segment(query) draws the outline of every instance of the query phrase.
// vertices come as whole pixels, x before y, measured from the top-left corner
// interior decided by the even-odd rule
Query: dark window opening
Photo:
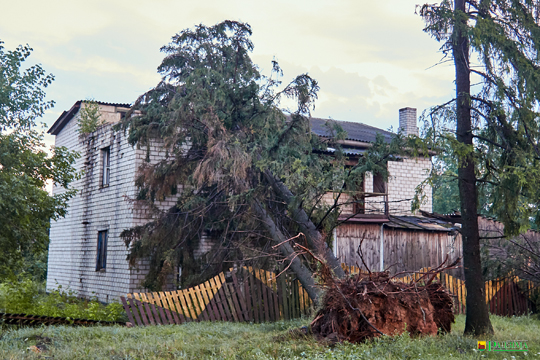
[[[108,147],[101,150],[102,156],[102,186],[108,186],[110,182],[110,147]]]
[[[382,175],[383,174],[375,174],[373,178],[373,192],[379,194],[385,194],[386,192],[386,184]]]
[[[364,214],[365,212],[365,185],[364,176],[362,176],[361,182],[356,184],[358,185],[357,186],[353,195],[354,202],[353,211],[356,214]]]
[[[96,267],[96,271],[105,270],[106,268],[107,246],[108,230],[103,230],[105,231],[99,231],[98,233],[97,254]]]

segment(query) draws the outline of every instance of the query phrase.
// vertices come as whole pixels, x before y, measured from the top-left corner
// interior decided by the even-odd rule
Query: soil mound
[[[357,343],[376,336],[401,334],[406,331],[413,335],[423,334],[428,335],[436,335],[438,331],[447,332],[451,330],[451,325],[454,321],[454,316],[452,310],[453,301],[449,293],[441,284],[427,281],[427,285],[421,285],[416,282],[409,284],[391,281],[388,272],[374,272],[369,274],[360,274],[342,279],[336,279],[327,285],[327,291],[322,300],[322,307],[317,313],[311,325],[311,329],[318,339],[331,342],[342,341]]]

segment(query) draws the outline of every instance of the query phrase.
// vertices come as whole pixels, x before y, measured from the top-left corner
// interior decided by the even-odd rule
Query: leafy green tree
[[[343,139],[343,130],[329,122],[327,130],[335,135],[328,141],[312,135],[308,118],[319,88],[317,82],[306,74],[297,76],[291,83],[284,86],[280,83],[281,70],[275,61],[270,77],[263,77],[248,55],[253,48],[250,25],[232,21],[225,21],[210,27],[200,25],[193,29],[187,29],[174,36],[170,44],[161,49],[167,54],[158,70],[164,78],[155,88],[138,99],[132,109],[139,113],[125,117],[124,126],[129,129],[129,139],[134,145],[147,146],[159,139],[167,154],[167,158],[155,165],[147,164],[141,169],[138,184],[141,189],[140,199],[155,200],[178,192],[180,197],[176,206],[157,221],[123,233],[131,248],[129,256],[133,263],[142,258],[151,258],[151,271],[144,286],[155,287],[163,283],[174,267],[181,265],[185,285],[189,285],[188,277],[202,274],[194,259],[193,250],[205,230],[221,240],[221,251],[213,252],[213,263],[226,268],[235,260],[251,261],[258,259],[263,262],[271,256],[279,256],[294,270],[311,297],[315,299],[319,293],[313,275],[316,265],[306,260],[298,244],[307,245],[311,252],[325,261],[336,276],[343,276],[343,270],[327,244],[332,230],[336,226],[341,204],[325,205],[321,197],[329,190],[356,189],[366,171],[378,172],[387,176],[386,163],[391,153],[400,152],[398,143],[387,144],[380,138],[356,166],[346,168],[346,158],[336,140]],[[286,114],[279,108],[282,98],[296,101],[296,109]],[[334,156],[321,156],[329,147],[336,149]]]
[[[65,214],[66,203],[70,197],[74,195],[74,190],[70,190],[60,195],[50,196],[44,188],[49,181],[66,188],[76,175],[72,166],[77,156],[63,148],[55,148],[51,157],[44,149],[43,130],[36,130],[36,120],[55,103],[45,100],[45,89],[53,80],[52,75],[47,74],[38,64],[23,70],[23,64],[33,50],[27,46],[20,46],[12,51],[5,51],[0,41],[0,212],[1,216],[0,237],[0,280],[15,276],[25,271],[25,259],[38,258],[47,251],[50,219],[54,219]]]
[[[97,130],[97,128],[105,124],[105,120],[101,116],[99,103],[92,99],[88,99],[82,103],[84,104],[78,114],[78,118],[79,132],[82,134],[88,134],[93,132]]]
[[[427,24],[425,30],[443,44],[442,51],[453,59],[456,71],[456,98],[447,105],[456,108],[455,122],[456,126],[452,134],[446,133],[446,137],[451,143],[451,153],[458,161],[458,184],[461,204],[464,263],[467,292],[467,318],[465,332],[475,334],[492,332],[483,290],[477,217],[478,199],[477,184],[487,184],[491,186],[487,202],[489,209],[505,225],[504,232],[506,236],[515,235],[530,228],[530,217],[540,222],[538,207],[540,196],[538,185],[540,150],[539,95],[540,81],[539,56],[540,42],[538,20],[539,2],[534,0],[459,0],[453,1],[446,0],[438,4],[421,6],[421,13]],[[447,106],[436,108],[435,113]]]
[[[430,146],[437,149],[437,155],[432,158],[433,164],[431,175],[427,180],[431,184],[433,191],[433,212],[439,214],[450,214],[460,211],[460,202],[458,184],[458,160],[452,150],[452,145],[455,140],[455,109],[451,107],[444,110],[437,108],[426,111],[421,117],[424,123],[422,127],[422,136],[427,139]],[[478,213],[487,216],[494,216],[489,205],[489,196],[492,192],[492,185],[487,182],[480,182],[478,185]],[[482,177],[478,173],[477,177]]]

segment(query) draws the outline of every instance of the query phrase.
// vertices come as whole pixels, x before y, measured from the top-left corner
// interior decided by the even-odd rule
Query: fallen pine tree
[[[356,343],[381,335],[397,335],[406,331],[412,335],[435,335],[439,332],[450,332],[454,317],[452,309],[453,303],[451,296],[442,284],[433,281],[439,272],[457,267],[459,259],[452,264],[445,267],[446,260],[437,268],[424,273],[418,280],[408,283],[397,281],[386,272],[369,272],[365,274],[361,273],[341,279],[335,279],[323,264],[323,275],[326,291],[321,301],[321,307],[311,325],[311,329],[318,340],[332,343],[345,341]]]

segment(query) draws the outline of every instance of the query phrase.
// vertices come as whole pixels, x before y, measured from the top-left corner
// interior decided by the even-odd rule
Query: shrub
[[[64,289],[60,286],[55,290],[48,293],[45,292],[43,283],[38,283],[29,279],[25,279],[16,283],[12,282],[0,284],[0,312],[13,313],[21,313],[32,315],[85,319],[103,321],[123,321],[125,316],[122,305],[116,302],[112,302],[108,304],[104,304],[95,299],[82,299],[75,296],[74,292],[69,289]]]

